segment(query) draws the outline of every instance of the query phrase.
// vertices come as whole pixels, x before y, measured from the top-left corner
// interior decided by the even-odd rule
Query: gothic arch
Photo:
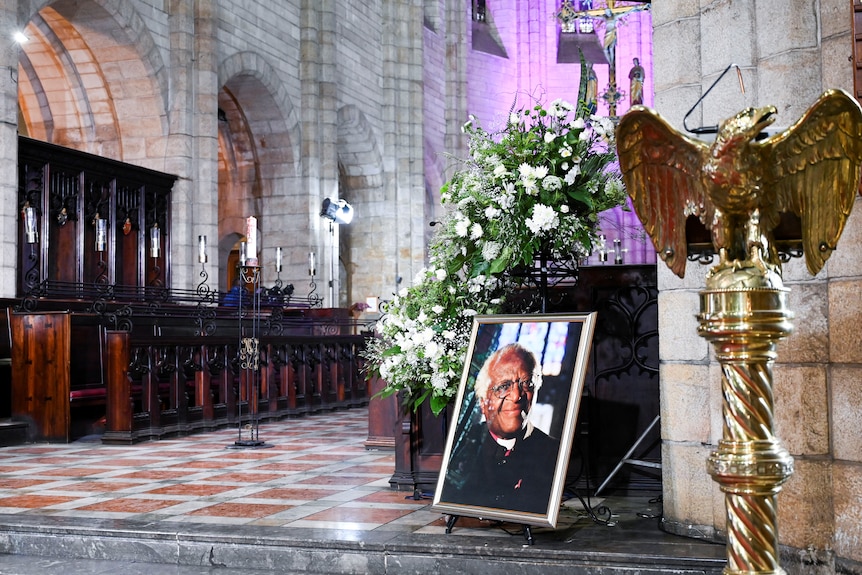
[[[226,59],[219,68],[220,89],[218,95],[219,118],[218,125],[218,176],[219,262],[225,265],[235,245],[234,237],[244,237],[245,218],[252,214],[258,217],[263,249],[286,244],[290,230],[308,229],[308,210],[297,210],[299,196],[304,196],[301,186],[297,186],[299,127],[295,112],[274,68],[257,54],[241,52]],[[228,283],[231,271],[224,265],[226,273],[219,285]]]
[[[59,1],[45,2],[30,15],[24,30],[30,41],[21,47],[19,54],[19,118],[25,123],[18,131],[35,138],[120,160],[163,168],[163,153],[153,154],[145,144],[167,134],[166,108],[167,73],[159,52],[145,24],[129,3],[118,0]]]

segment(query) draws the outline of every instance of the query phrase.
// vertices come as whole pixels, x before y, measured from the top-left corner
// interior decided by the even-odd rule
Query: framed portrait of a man
[[[491,316],[475,316],[463,374],[456,399],[456,411],[449,429],[432,509],[455,516],[466,516],[515,522],[527,525],[556,526],[592,340],[596,313]]]

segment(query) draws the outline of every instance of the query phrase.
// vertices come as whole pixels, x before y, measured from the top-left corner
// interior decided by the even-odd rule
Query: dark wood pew
[[[13,419],[30,421],[32,439],[54,441],[69,441],[75,436],[85,435],[90,430],[85,427],[73,430],[73,411],[79,412],[78,420],[83,423],[96,421],[103,417],[106,393],[105,380],[102,371],[105,341],[103,328],[95,316],[66,312],[46,312],[35,314],[10,313],[12,340],[12,397],[11,414]]]

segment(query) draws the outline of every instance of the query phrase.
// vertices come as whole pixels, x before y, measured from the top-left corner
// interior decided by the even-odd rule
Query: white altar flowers
[[[441,412],[458,391],[474,314],[504,313],[506,298],[513,285],[508,273],[517,268],[532,265],[540,254],[550,259],[575,260],[588,256],[597,237],[596,225],[599,212],[624,204],[626,196],[616,164],[613,123],[607,118],[578,116],[571,104],[557,99],[546,109],[539,105],[511,113],[504,129],[498,133],[485,132],[472,118],[462,128],[470,137],[470,155],[441,191],[441,202],[448,208],[430,245],[428,267],[417,275],[412,286],[402,290],[389,302],[377,327],[379,337],[371,340],[365,356],[387,384],[382,393],[386,395],[400,391],[414,408],[429,399],[433,413]]]

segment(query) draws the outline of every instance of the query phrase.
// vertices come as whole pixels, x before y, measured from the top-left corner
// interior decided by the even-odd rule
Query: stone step
[[[659,544],[635,531],[626,532],[624,546],[595,528],[596,535],[585,538],[576,532],[553,534],[536,529],[534,545],[527,545],[519,532],[490,531],[487,537],[460,537],[456,532],[418,535],[399,531],[344,532],[342,538],[330,530],[280,529],[256,525],[235,525],[168,524],[160,522],[130,524],[113,520],[90,519],[84,522],[76,518],[3,515],[0,519],[0,553],[70,559],[96,559],[125,562],[209,567],[227,570],[243,568],[252,572],[336,574],[379,573],[447,573],[497,575],[618,575],[671,573],[708,575],[721,573],[725,563],[724,546],[706,545],[686,538],[669,545]]]

